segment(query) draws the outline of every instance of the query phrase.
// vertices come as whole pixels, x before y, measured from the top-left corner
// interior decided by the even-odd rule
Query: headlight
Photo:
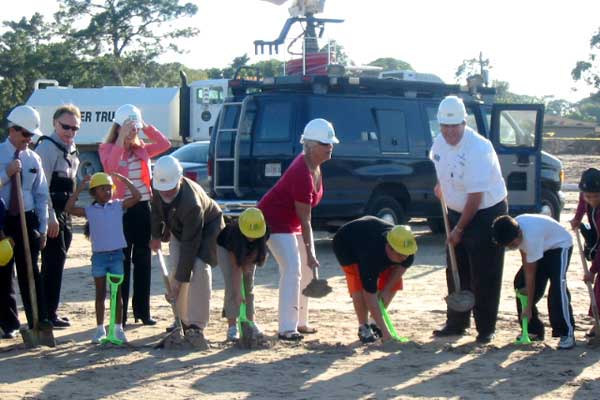
[[[564,171],[565,170],[561,169],[559,175],[560,181],[561,187],[564,181]]]

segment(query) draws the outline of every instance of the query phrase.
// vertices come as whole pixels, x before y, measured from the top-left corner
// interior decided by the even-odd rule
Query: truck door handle
[[[518,154],[517,156],[517,160],[511,164],[521,167],[526,167],[530,165],[531,165],[531,163],[529,159],[529,154]]]

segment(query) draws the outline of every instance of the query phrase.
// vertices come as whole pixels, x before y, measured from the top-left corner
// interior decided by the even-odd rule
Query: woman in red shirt
[[[311,209],[319,203],[323,195],[323,186],[320,165],[331,158],[334,144],[339,143],[332,125],[324,119],[314,119],[307,124],[300,141],[303,145],[303,153],[296,158],[275,185],[259,202],[258,207],[263,212],[271,233],[267,245],[278,263],[280,271],[279,294],[279,339],[295,341],[303,339],[302,333],[315,333],[317,330],[308,325],[308,298],[301,294],[302,289],[309,283],[312,277],[312,268],[318,268],[319,263],[316,257],[311,221]]]
[[[170,141],[156,128],[143,122],[140,110],[134,105],[126,104],[117,109],[112,126],[104,143],[100,145],[99,152],[104,171],[110,174],[116,172],[128,178],[141,193],[141,201],[127,210],[123,217],[123,225],[127,246],[124,250],[125,255],[124,266],[124,279],[121,290],[123,301],[123,326],[126,322],[130,284],[131,264],[134,264],[133,279],[133,312],[135,321],[141,320],[144,325],[155,325],[156,321],[150,317],[151,252],[149,245],[151,236],[150,227],[151,174],[150,159],[163,153],[171,147]],[[131,196],[125,185],[117,179],[115,194],[115,198],[126,198]],[[138,136],[142,131],[151,143],[145,143]]]

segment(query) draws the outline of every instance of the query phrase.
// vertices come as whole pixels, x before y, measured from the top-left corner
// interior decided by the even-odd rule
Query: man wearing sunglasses
[[[27,268],[20,216],[20,209],[16,190],[17,182],[17,174],[20,174],[27,232],[29,237],[30,249],[40,323],[47,323],[47,310],[42,282],[37,263],[40,251],[46,244],[48,188],[39,155],[28,148],[34,134],[41,135],[39,113],[29,106],[17,106],[8,116],[8,139],[0,144],[0,197],[8,207],[4,233],[15,241],[14,258],[4,267],[0,268],[0,326],[4,332],[2,338],[9,339],[14,338],[20,325],[13,285],[13,265],[16,266],[19,287],[29,326],[33,328],[33,317],[30,297]]]
[[[72,228],[70,215],[64,211],[67,200],[74,191],[76,175],[79,164],[78,155],[74,141],[76,135],[80,128],[81,120],[80,110],[71,103],[58,108],[53,115],[53,122],[54,132],[48,136],[41,136],[36,145],[35,150],[41,159],[46,179],[49,184],[50,198],[48,204],[48,237],[46,246],[42,252],[42,276],[44,283],[48,316],[55,328],[65,328],[71,325],[68,318],[58,316],[57,311],[59,305],[63,271],[72,238]]]

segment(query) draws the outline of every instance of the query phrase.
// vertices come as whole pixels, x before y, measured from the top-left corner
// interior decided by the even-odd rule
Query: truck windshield
[[[213,86],[209,87],[204,87],[196,89],[196,98],[197,104],[222,104],[224,101],[224,91],[222,87],[218,86]]]

